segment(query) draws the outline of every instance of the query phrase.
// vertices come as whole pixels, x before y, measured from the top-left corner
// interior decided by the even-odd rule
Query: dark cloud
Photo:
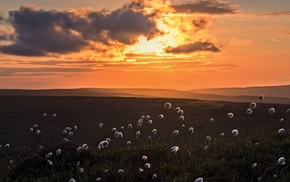
[[[176,12],[177,13],[196,13],[215,14],[230,14],[237,13],[237,9],[235,7],[236,5],[231,3],[225,2],[223,2],[219,0],[201,0],[201,1],[190,3],[178,4],[172,5],[172,7]]]
[[[218,52],[220,51],[213,43],[209,42],[197,42],[193,43],[180,45],[176,47],[168,47],[163,50],[167,53],[180,54],[188,54],[194,52],[201,51],[205,51]]]
[[[10,11],[7,20],[12,26],[15,32],[15,41],[10,45],[0,46],[0,52],[7,54],[12,54],[26,56],[44,56],[50,53],[66,53],[77,52],[89,48],[92,43],[101,43],[108,47],[116,45],[125,45],[137,43],[137,38],[142,35],[150,39],[161,33],[157,28],[153,15],[149,14],[146,14],[141,3],[133,2],[116,10],[109,12],[105,10],[84,12],[62,11],[51,10],[47,11],[42,9],[38,10],[28,7],[20,7],[20,9],[16,11]]]
[[[192,23],[195,28],[195,29],[199,30],[204,29],[206,28],[209,22],[209,19],[202,17],[200,17],[200,18],[192,20]]]

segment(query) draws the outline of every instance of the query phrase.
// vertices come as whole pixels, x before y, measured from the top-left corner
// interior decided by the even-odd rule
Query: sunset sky
[[[0,88],[19,88],[32,89],[92,87],[99,88],[157,88],[186,89],[224,87],[239,87],[290,84],[290,0],[230,0],[226,1],[214,0],[191,1],[187,0],[139,0],[134,1],[124,0],[21,0],[0,0]]]

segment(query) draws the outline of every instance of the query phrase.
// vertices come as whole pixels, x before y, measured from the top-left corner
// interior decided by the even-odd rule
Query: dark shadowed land
[[[290,86],[272,86],[270,87],[259,87],[237,88],[227,88],[205,89],[198,89],[194,90],[186,91],[167,89],[158,89],[126,88],[91,88],[69,89],[58,89],[36,90],[7,89],[0,89],[0,96],[78,96],[101,97],[131,97],[154,98],[173,98],[194,99],[203,100],[220,101],[239,102],[243,102],[248,101],[252,98],[256,98],[257,96],[262,95],[267,98],[259,102],[263,103],[286,104],[290,104]]]
[[[0,181],[69,181],[72,177],[78,181],[95,181],[99,177],[106,181],[193,181],[202,176],[207,182],[220,181],[255,181],[262,176],[265,181],[271,181],[273,175],[277,175],[274,181],[289,181],[288,164],[279,166],[276,161],[282,156],[289,157],[289,136],[290,106],[286,104],[267,103],[268,96],[262,101],[256,96],[243,96],[244,101],[234,102],[177,98],[185,95],[192,96],[193,93],[183,91],[142,89],[77,89],[73,90],[42,90],[36,91],[14,90],[1,90],[0,103],[0,157]],[[145,162],[141,158],[144,154],[148,156],[151,167],[143,173],[138,172]],[[247,110],[254,101],[258,106],[252,109],[252,113],[248,115]],[[100,145],[105,140],[110,142],[108,147],[99,149]],[[149,116],[143,120],[141,128],[137,124],[142,116]],[[112,131],[113,127],[124,136],[116,138],[116,132]],[[168,110],[164,106],[165,102],[170,102],[172,107]],[[179,146],[179,151],[173,152],[172,146]],[[125,174],[119,174],[120,167],[124,169]],[[183,112],[176,112],[176,107],[180,107]],[[175,98],[163,98],[172,94]],[[55,154],[58,149],[62,151],[60,155]],[[228,117],[228,113],[233,113],[233,118]],[[153,129],[157,130],[156,135],[152,134]],[[274,112],[268,112],[273,106]],[[86,150],[84,144],[90,146]],[[158,177],[152,180],[154,174]],[[233,134],[234,129],[239,133]],[[174,135],[176,129],[179,133]],[[132,123],[132,128],[127,126]],[[77,130],[73,129],[76,124]],[[253,168],[254,163],[258,166]],[[82,151],[78,149],[81,145]],[[31,127],[33,131],[29,133]],[[73,134],[69,135],[70,130]]]
[[[174,141],[176,138],[171,133],[176,129],[182,131],[180,137],[185,133],[186,134],[189,127],[194,127],[196,131],[194,141],[204,141],[206,136],[217,137],[224,131],[226,137],[230,135],[231,129],[236,128],[240,131],[239,137],[254,135],[268,135],[269,132],[276,133],[282,127],[287,128],[290,119],[290,115],[287,113],[288,105],[273,104],[263,104],[257,99],[251,100],[257,102],[258,107],[254,109],[252,114],[248,115],[246,111],[251,101],[240,103],[213,101],[206,101],[190,99],[166,98],[149,98],[127,97],[92,97],[84,96],[80,97],[72,96],[0,96],[0,134],[1,132],[0,144],[9,143],[13,145],[24,145],[28,144],[30,135],[28,131],[34,124],[38,124],[39,128],[42,132],[42,136],[48,137],[52,136],[58,140],[62,137],[61,133],[65,127],[70,126],[77,125],[79,129],[73,134],[73,139],[78,142],[86,142],[92,144],[95,142],[107,137],[113,137],[111,130],[115,126],[119,131],[121,126],[127,127],[128,124],[133,124],[134,129],[132,135],[128,136],[124,136],[124,142],[137,131],[136,124],[139,119],[142,115],[150,115],[154,123],[150,125],[146,125],[146,131],[141,131],[150,133],[153,128],[158,129],[160,136],[163,140],[167,140],[167,133],[169,133],[169,139]],[[175,107],[180,107],[184,112],[184,121],[179,121],[179,116],[174,110]],[[164,102],[171,102],[172,106],[171,110],[164,109]],[[277,110],[274,114],[268,114],[268,108],[273,107]],[[230,112],[234,113],[234,119],[228,119],[226,114]],[[159,114],[163,114],[165,119],[158,119]],[[100,123],[105,124],[102,129],[98,128]],[[209,118],[214,118],[215,122],[209,122]],[[280,118],[284,118],[284,122],[280,122]],[[54,113],[58,117],[53,117]],[[44,112],[47,116],[43,117]]]

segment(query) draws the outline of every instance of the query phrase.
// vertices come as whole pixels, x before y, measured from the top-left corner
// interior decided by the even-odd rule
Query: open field
[[[2,169],[11,160],[15,160],[15,168],[13,168],[8,181],[12,179],[21,181],[18,176],[41,173],[43,176],[42,181],[49,181],[56,178],[60,181],[67,181],[72,177],[81,181],[95,179],[97,175],[101,175],[105,169],[100,165],[92,164],[88,161],[103,162],[106,167],[115,160],[120,160],[118,165],[113,169],[125,164],[125,171],[138,171],[137,165],[144,165],[141,161],[134,163],[130,157],[137,158],[144,152],[152,158],[151,162],[152,168],[143,175],[127,176],[127,180],[119,175],[110,174],[107,178],[102,177],[108,181],[150,181],[171,181],[175,179],[179,181],[192,181],[199,176],[203,176],[206,181],[222,181],[232,179],[232,181],[246,181],[250,179],[257,182],[257,177],[262,176],[269,179],[269,173],[265,173],[266,169],[274,163],[274,168],[271,168],[271,175],[280,173],[280,179],[285,179],[285,173],[276,165],[276,160],[281,156],[290,154],[288,134],[278,135],[277,131],[281,128],[288,130],[290,120],[289,105],[258,103],[260,99],[256,98],[244,103],[238,103],[215,101],[204,101],[188,99],[105,97],[68,97],[36,96],[1,96],[0,101],[0,143],[3,147],[1,155],[2,176],[7,173],[7,169]],[[81,176],[75,168],[69,169],[61,167],[57,159],[53,157],[53,162],[57,167],[52,169],[56,176],[49,179],[49,170],[45,161],[40,163],[31,161],[44,161],[39,157],[52,150],[61,148],[72,155],[64,158],[63,162],[76,163],[80,160],[86,168],[92,168],[85,176]],[[110,138],[109,147],[100,154],[96,147],[106,138]],[[240,171],[241,165],[244,171],[240,173],[235,171],[223,177],[215,175],[215,171],[221,167],[223,173],[231,169]],[[83,144],[88,144],[90,150],[78,155],[76,148]],[[73,136],[63,133],[65,127],[72,127],[77,125],[77,130],[73,130]],[[255,160],[259,161],[262,166],[253,171],[249,169]],[[252,114],[246,114],[251,102],[257,102]],[[172,146],[180,146],[180,151],[175,155],[169,152]],[[112,128],[123,133],[123,137],[116,138]],[[149,115],[148,119],[144,119],[141,127],[136,125],[140,118]],[[259,149],[251,149],[255,144],[264,141],[265,145],[261,145]],[[19,146],[25,146],[25,149],[19,149],[21,154],[12,151]],[[173,106],[169,109],[165,109],[164,104],[169,101]],[[196,161],[189,162],[189,166],[185,165],[186,161],[190,160],[193,155]],[[234,128],[240,133],[234,137],[231,133]],[[159,178],[151,179],[155,169]],[[178,107],[185,112],[179,114],[174,110]],[[31,181],[38,179],[30,176],[24,180]],[[56,171],[58,168],[67,171],[61,174]],[[268,113],[271,107],[275,108],[275,113]],[[234,114],[233,118],[226,117],[229,112]],[[10,144],[9,150],[5,151],[4,145]],[[153,135],[151,131],[157,128],[157,134]],[[45,146],[43,150],[38,150],[39,145]],[[205,160],[201,167],[197,166],[196,162],[201,163]],[[194,127],[194,133],[189,132],[190,127]],[[177,135],[172,134],[174,130],[180,131]],[[35,131],[38,129],[42,132],[38,135]],[[223,159],[229,155],[233,155],[232,158]],[[70,142],[62,142],[65,137]],[[171,160],[176,160],[176,164],[171,164]],[[132,124],[132,128],[128,128],[128,124]],[[211,160],[212,164],[208,164],[207,160]],[[159,118],[161,113],[165,118]],[[184,121],[179,117],[184,115]],[[139,130],[141,135],[135,135]],[[152,124],[147,123],[151,118]],[[129,149],[127,142],[131,142]],[[206,145],[210,149],[203,149]],[[209,118],[215,119],[212,123]],[[271,151],[270,146],[276,149]],[[36,169],[38,165],[42,170]],[[29,153],[28,146],[32,149]],[[17,154],[18,159],[13,159]],[[33,132],[28,131],[32,127]],[[25,159],[19,158],[19,154]],[[120,154],[126,152],[125,156]],[[249,157],[244,159],[243,155]],[[33,128],[36,123],[37,128]],[[224,132],[224,136],[219,135]]]
[[[37,123],[44,136],[45,135],[60,137],[62,130],[67,126],[77,125],[79,129],[73,138],[79,142],[92,142],[97,141],[101,137],[109,136],[113,127],[119,128],[131,124],[136,125],[136,123],[142,115],[150,115],[153,122],[147,130],[157,128],[162,133],[166,133],[164,126],[166,124],[168,132],[179,129],[183,123],[186,129],[191,126],[195,128],[196,137],[205,137],[208,135],[214,137],[218,136],[221,132],[231,132],[224,129],[238,128],[240,132],[239,137],[251,135],[256,135],[260,136],[267,135],[271,132],[275,132],[282,127],[286,127],[289,122],[290,116],[285,114],[289,106],[285,105],[261,104],[257,101],[257,107],[250,116],[246,112],[250,102],[244,103],[219,102],[184,99],[177,99],[135,98],[126,98],[86,97],[37,97],[8,96],[4,97],[0,97],[0,116],[1,124],[0,131],[1,133],[0,144],[8,143],[19,146],[27,144],[29,134],[28,129]],[[179,116],[174,110],[175,107],[180,107],[184,112],[184,122],[178,121]],[[163,106],[166,101],[172,103],[172,108],[168,111]],[[274,114],[268,114],[268,108],[273,107],[277,110]],[[234,118],[229,121],[226,114],[230,112],[234,113]],[[158,119],[159,114],[163,114],[165,119]],[[209,118],[214,118],[215,122],[209,122]],[[104,124],[102,129],[98,128],[100,123]],[[280,118],[284,118],[284,122],[279,122]],[[53,117],[54,113],[58,117]],[[47,116],[43,117],[44,112]]]

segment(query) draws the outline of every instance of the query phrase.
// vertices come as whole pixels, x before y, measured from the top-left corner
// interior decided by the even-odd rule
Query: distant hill
[[[153,89],[131,88],[91,88],[69,89],[57,89],[35,90],[9,89],[0,89],[0,96],[81,96],[104,97],[136,97],[159,98],[184,98],[188,99],[209,100],[219,101],[242,102],[248,102],[252,100],[255,101],[258,95],[264,95],[266,99],[258,102],[267,103],[290,104],[290,86],[280,86],[278,87],[262,87],[240,88],[228,88],[206,89],[202,89],[186,91],[167,89]]]
[[[215,94],[219,95],[236,96],[246,96],[263,95],[267,97],[277,97],[290,98],[290,85],[286,85],[282,86],[274,86],[254,87],[249,87],[241,88],[243,87],[229,88],[221,88],[203,89],[199,89],[191,90],[192,92],[206,94]]]

